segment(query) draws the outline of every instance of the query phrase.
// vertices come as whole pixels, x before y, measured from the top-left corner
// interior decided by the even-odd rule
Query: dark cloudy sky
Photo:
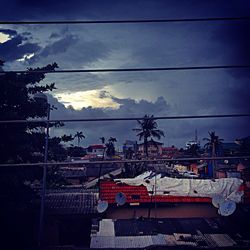
[[[250,21],[222,21],[216,22],[137,24],[46,25],[0,25],[0,58],[6,61],[4,70],[14,70],[45,65],[56,61],[61,69],[156,67],[250,64]],[[242,113],[250,112],[249,69],[241,70],[218,70],[205,70],[169,72],[147,72],[64,74],[47,75],[46,82],[56,82],[57,90],[49,96],[50,102],[59,108],[52,113],[52,118],[125,117],[136,117],[151,113],[155,116],[182,115],[196,115]],[[59,0],[30,1],[24,0],[14,1],[1,0],[1,21],[14,20],[100,20],[123,19],[157,19],[250,16],[250,2],[237,0],[203,0],[170,1],[166,0],[84,0]],[[249,135],[249,119],[226,118],[226,119],[159,121],[160,128],[166,133],[165,145],[183,146],[187,140],[194,138],[194,130],[198,130],[199,139],[207,136],[207,131],[215,130],[226,142]],[[99,137],[116,136],[121,146],[125,139],[136,139],[132,128],[136,127],[136,122],[107,122],[105,123],[91,123],[67,124],[64,128],[53,131],[54,134],[73,133],[80,130],[86,135],[85,144],[98,142]]]

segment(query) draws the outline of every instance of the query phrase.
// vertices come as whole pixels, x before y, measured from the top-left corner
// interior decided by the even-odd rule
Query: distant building
[[[98,157],[102,157],[105,153],[106,146],[101,144],[93,144],[86,148],[86,151],[88,155],[96,155]]]
[[[162,157],[168,158],[170,159],[178,156],[179,154],[179,149],[174,146],[170,147],[162,147]]]
[[[148,141],[148,155],[152,157],[156,157],[162,155],[162,149],[163,143],[158,142],[151,139],[152,140]],[[140,143],[142,144],[138,144],[138,154],[142,156],[145,156],[146,154],[145,150],[144,143]]]
[[[79,185],[83,183],[87,180],[86,172],[86,168],[85,166],[79,167],[71,166],[73,167],[68,166],[70,167],[62,167],[60,170],[60,171],[62,175],[67,181],[69,183],[72,185]]]
[[[198,145],[196,146],[200,147],[200,143],[198,139],[197,129],[195,129],[195,136],[194,140],[190,140],[187,142],[186,143],[186,149],[190,149],[193,145]]]
[[[234,142],[224,142],[223,141],[222,146],[223,155],[227,156],[231,156],[234,155],[239,152],[240,148],[240,145]]]
[[[133,150],[135,152],[137,151],[137,147],[138,147],[137,141],[128,140],[127,139],[123,145],[123,152],[124,152],[129,149]]]
[[[190,140],[187,142],[186,143],[185,147],[186,145],[186,149],[188,149],[193,145],[201,146],[200,145],[200,143],[195,140]]]
[[[138,150],[138,146],[137,141],[128,140],[127,139],[123,145],[123,153],[124,157],[128,159],[132,159],[135,154],[136,154]]]

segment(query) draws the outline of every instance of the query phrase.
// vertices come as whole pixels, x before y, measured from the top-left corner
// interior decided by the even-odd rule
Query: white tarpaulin
[[[240,202],[244,191],[239,191],[240,185],[244,182],[240,179],[236,178],[225,178],[210,180],[212,179],[181,179],[166,177],[161,178],[161,175],[156,175],[156,177],[149,177],[142,175],[135,178],[121,179],[117,179],[114,181],[124,183],[128,185],[137,186],[144,185],[151,194],[156,192],[156,195],[180,196],[203,197],[208,197],[212,198],[213,196],[218,194],[222,195],[226,199],[228,199],[238,203]]]

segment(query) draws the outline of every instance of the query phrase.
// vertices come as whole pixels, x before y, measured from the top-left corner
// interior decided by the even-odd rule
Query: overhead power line
[[[4,71],[0,72],[0,75],[5,73],[6,74],[15,73],[36,74],[59,73],[86,73],[117,72],[131,72],[152,71],[178,71],[195,70],[199,70],[220,69],[243,69],[250,68],[250,65],[214,65],[210,66],[194,66],[174,67],[163,67],[143,68],[120,68],[114,69],[116,68],[102,69],[69,69],[53,71],[43,70],[22,70]]]
[[[190,22],[208,22],[213,21],[211,22],[220,21],[246,21],[250,20],[250,16],[247,16],[243,17],[222,17],[200,18],[192,18],[170,19],[146,19],[142,20],[138,19],[124,20],[57,20],[35,21],[0,21],[0,24],[21,24],[19,25],[28,24],[40,24],[44,25],[53,24],[116,24],[137,23],[169,23]]]
[[[168,159],[142,160],[124,160],[104,161],[99,161],[81,162],[83,163],[77,162],[55,162],[41,163],[19,163],[13,164],[15,163],[5,164],[0,164],[0,169],[1,167],[5,167],[32,166],[45,166],[43,165],[51,166],[62,165],[60,166],[71,165],[89,165],[102,164],[123,163],[138,163],[142,162],[149,163],[157,163],[183,161],[188,161],[193,160],[197,161],[202,160],[223,160],[244,159],[250,159],[250,156],[232,156],[228,157],[224,156],[226,157],[194,157],[182,158]]]
[[[181,116],[163,116],[153,117],[154,120],[169,120],[188,119],[197,119],[218,118],[224,118],[245,117],[250,117],[250,114],[226,114],[222,115],[211,115]],[[115,121],[128,121],[141,120],[146,119],[143,117],[122,117],[118,118],[96,118],[76,119],[56,119],[48,120],[52,123],[57,122],[61,122],[65,123],[66,122],[94,122]],[[4,124],[23,123],[43,123],[48,121],[40,119],[38,120],[0,120],[0,124]]]

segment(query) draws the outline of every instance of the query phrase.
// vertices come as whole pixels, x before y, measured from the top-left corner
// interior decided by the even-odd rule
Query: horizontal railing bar
[[[225,160],[250,159],[250,156],[227,156],[223,157],[195,157],[168,159],[153,159],[133,160],[123,160],[105,161],[101,161],[81,162],[54,162],[42,163],[44,162],[38,163],[15,163],[17,164],[12,163],[0,164],[0,167],[7,167],[26,166],[42,166],[46,165],[48,166],[67,165],[87,165],[102,164],[123,163],[138,163],[142,162],[147,163],[157,163],[168,162],[185,161],[189,161],[210,160]]]

